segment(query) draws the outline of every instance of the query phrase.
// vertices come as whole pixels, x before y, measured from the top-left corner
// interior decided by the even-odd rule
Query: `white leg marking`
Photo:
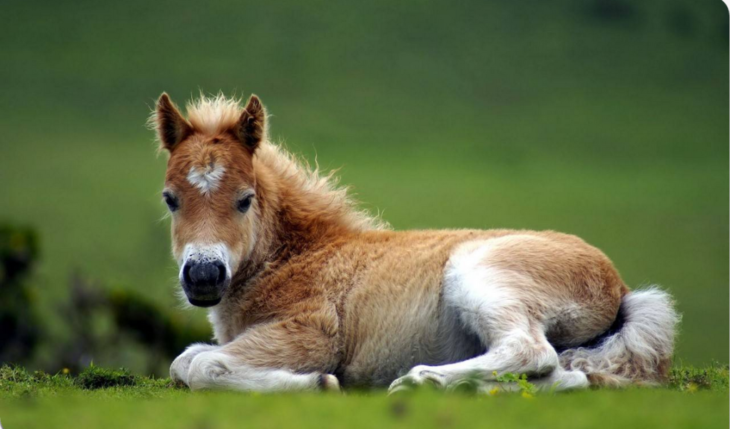
[[[335,376],[316,373],[299,374],[283,369],[276,369],[252,367],[241,362],[232,356],[218,351],[210,351],[198,354],[192,361],[189,372],[188,384],[192,390],[207,389],[229,389],[245,391],[258,391],[263,392],[286,391],[313,390],[323,389],[330,390],[339,390],[339,384]]]
[[[189,386],[188,379],[189,369],[194,357],[201,353],[216,350],[219,346],[207,344],[199,344],[193,344],[187,347],[185,351],[174,360],[170,368],[170,376],[173,381],[177,382],[181,382]]]
[[[527,379],[534,386],[538,392],[562,391],[589,388],[589,383],[586,374],[580,371],[567,371],[559,367],[550,374],[544,377]],[[449,386],[449,389],[457,389],[463,384],[471,386],[481,393],[504,392],[518,392],[522,389],[517,383],[509,382],[486,381],[477,379],[467,379]]]
[[[571,371],[565,370],[561,367],[557,367],[551,374],[545,377],[530,381],[537,386],[538,390],[543,391],[548,391],[553,390],[558,391],[588,388],[590,384],[585,373],[581,371]]]

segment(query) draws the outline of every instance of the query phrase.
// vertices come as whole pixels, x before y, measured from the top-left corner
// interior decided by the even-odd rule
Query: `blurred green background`
[[[336,168],[367,208],[379,213],[396,228],[504,228],[553,229],[576,234],[607,252],[631,287],[658,282],[675,294],[684,317],[677,356],[686,363],[728,362],[728,11],[719,0],[627,0],[465,1],[273,2],[5,1],[0,16],[0,129],[0,220],[35,227],[41,243],[40,263],[32,278],[33,296],[50,338],[68,336],[60,306],[69,296],[69,280],[74,272],[95,280],[98,288],[119,288],[136,292],[194,324],[204,324],[204,310],[181,310],[174,296],[177,272],[169,251],[169,226],[160,196],[165,165],[165,156],[156,157],[152,134],[144,125],[156,97],[165,90],[180,104],[199,93],[258,94],[270,110],[272,137],[326,169]],[[134,366],[125,349],[99,363]],[[54,349],[47,340],[39,359],[53,362]]]

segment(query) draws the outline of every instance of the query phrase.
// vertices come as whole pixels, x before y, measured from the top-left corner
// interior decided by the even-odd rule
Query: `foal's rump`
[[[562,349],[581,345],[607,331],[616,318],[622,298],[628,291],[609,259],[599,250],[574,236],[554,232],[514,231],[512,233],[484,240],[476,240],[465,242],[454,251],[445,272],[445,287],[449,288],[449,282],[453,279],[470,284],[468,288],[477,290],[481,297],[471,297],[471,301],[489,300],[495,307],[491,312],[501,309],[507,313],[524,313],[533,327],[542,330],[551,344]],[[466,308],[470,307],[469,302],[461,302]]]

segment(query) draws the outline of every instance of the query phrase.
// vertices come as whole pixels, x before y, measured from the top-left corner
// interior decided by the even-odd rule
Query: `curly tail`
[[[681,318],[674,308],[673,299],[668,293],[655,287],[630,292],[623,297],[616,321],[611,329],[598,340],[595,345],[565,350],[560,355],[560,363],[566,369],[584,371],[592,385],[617,387],[632,384],[656,384],[665,381],[669,370],[673,353],[676,328]]]

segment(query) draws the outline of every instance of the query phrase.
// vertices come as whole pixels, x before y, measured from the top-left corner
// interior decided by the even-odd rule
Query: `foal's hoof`
[[[328,374],[321,374],[319,380],[319,385],[321,390],[331,392],[340,392],[341,390],[340,385],[338,379],[334,375]]]
[[[444,375],[435,371],[430,367],[421,365],[411,369],[408,374],[393,381],[388,390],[388,394],[391,395],[396,393],[409,391],[424,384],[430,384],[439,388],[446,388],[446,380]]]

